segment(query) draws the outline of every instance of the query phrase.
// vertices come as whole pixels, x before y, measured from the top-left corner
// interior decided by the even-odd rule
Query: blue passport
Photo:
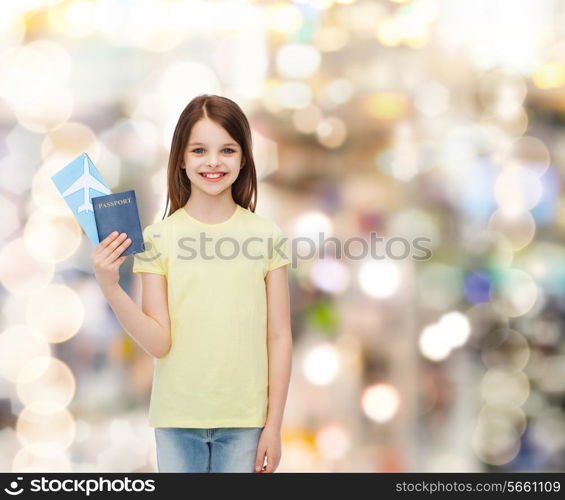
[[[102,196],[91,197],[99,240],[101,241],[114,231],[125,232],[132,242],[121,255],[122,256],[144,252],[145,248],[134,189],[126,191]]]

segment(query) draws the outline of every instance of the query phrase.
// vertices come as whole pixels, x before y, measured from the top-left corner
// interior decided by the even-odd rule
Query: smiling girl
[[[91,257],[96,277],[106,298],[124,329],[156,361],[149,410],[149,423],[155,430],[158,468],[160,472],[274,472],[281,458],[281,427],[290,378],[292,347],[287,266],[290,262],[286,237],[276,223],[255,213],[257,183],[249,123],[240,107],[230,99],[214,95],[202,95],[193,99],[182,112],[174,131],[168,165],[168,215],[143,230],[146,252],[134,255],[133,272],[142,276],[142,306],[137,306],[119,285],[119,267],[127,257],[120,255],[131,243],[125,234],[110,235],[95,248]]]

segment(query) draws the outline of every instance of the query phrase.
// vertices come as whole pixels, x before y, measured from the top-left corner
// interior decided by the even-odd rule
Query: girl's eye
[[[224,151],[228,150],[231,154],[231,152],[235,152],[235,150],[231,148],[224,148],[223,152]],[[196,148],[192,151],[198,154],[200,149],[201,150],[204,148],[198,147],[200,148]]]

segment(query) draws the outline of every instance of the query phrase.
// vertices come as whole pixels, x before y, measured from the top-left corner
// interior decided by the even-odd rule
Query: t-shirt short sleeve
[[[285,234],[279,226],[273,223],[273,229],[271,235],[271,241],[269,245],[269,252],[267,258],[267,271],[270,271],[282,266],[290,263],[290,252],[288,239]]]
[[[140,253],[134,254],[134,261],[132,271],[134,273],[140,273],[144,272],[165,275],[167,274],[166,259],[166,245],[164,240],[165,236],[162,230],[150,225],[144,229],[143,236],[145,247],[145,251]]]

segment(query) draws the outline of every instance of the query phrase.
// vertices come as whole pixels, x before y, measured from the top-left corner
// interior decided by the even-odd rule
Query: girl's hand
[[[101,288],[106,289],[115,286],[119,281],[119,267],[127,258],[127,256],[119,257],[131,243],[131,239],[127,238],[126,233],[119,233],[114,231],[98,244],[94,249],[91,255],[91,261],[93,265],[95,276]]]
[[[281,441],[280,430],[266,427],[262,431],[257,450],[255,473],[263,472],[268,473],[275,471],[279,464],[281,456]],[[265,469],[263,466],[265,455],[267,458],[267,463]]]

